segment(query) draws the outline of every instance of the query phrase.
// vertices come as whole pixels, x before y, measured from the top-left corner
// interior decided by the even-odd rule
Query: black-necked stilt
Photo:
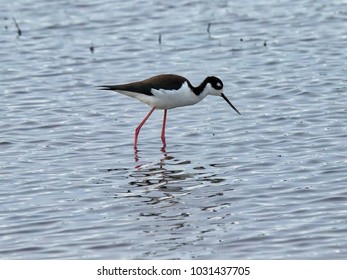
[[[147,104],[152,108],[135,130],[134,144],[134,148],[136,151],[138,135],[141,128],[156,108],[164,110],[164,114],[161,137],[163,143],[163,147],[166,147],[165,132],[166,118],[168,109],[196,104],[209,95],[221,96],[237,113],[241,115],[239,111],[232,104],[223,93],[223,83],[219,78],[212,76],[206,78],[199,86],[195,87],[189,82],[189,80],[181,76],[172,74],[164,74],[160,75],[154,76],[145,80],[131,83],[116,85],[106,85],[100,86],[100,89],[105,90],[112,90],[137,99]]]

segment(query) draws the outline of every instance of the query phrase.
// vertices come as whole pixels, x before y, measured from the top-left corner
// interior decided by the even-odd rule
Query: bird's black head
[[[223,82],[218,78],[214,76],[210,76],[206,78],[205,81],[206,85],[207,83],[211,84],[212,88],[213,88],[219,91],[223,89]]]
[[[218,78],[214,76],[209,76],[203,81],[199,87],[202,90],[200,91],[204,91],[205,95],[210,95],[221,96],[223,93],[223,85],[222,81]]]
[[[241,115],[239,111],[236,108],[228,99],[224,94],[223,91],[223,85],[222,81],[218,78],[214,76],[210,76],[205,79],[203,83],[204,83],[208,91],[208,94],[211,95],[221,96],[237,113]]]

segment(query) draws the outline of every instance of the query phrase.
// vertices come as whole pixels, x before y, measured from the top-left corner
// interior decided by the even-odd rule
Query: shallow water
[[[167,3],[162,1],[70,1],[20,1],[5,2],[1,10],[0,67],[0,258],[9,259],[345,259],[347,255],[347,186],[346,75],[347,3],[343,1],[301,1],[294,5],[289,1],[181,1]],[[132,149],[134,129],[149,110],[147,106],[133,99],[114,93],[95,90],[97,85],[135,81],[160,73],[175,73],[188,77],[195,86],[207,75],[216,75],[223,80],[226,94],[243,115],[239,117],[221,98],[209,97],[193,107],[182,107],[168,112],[166,150],[161,149],[160,135],[162,112],[156,110],[140,132],[137,154]],[[19,37],[13,16],[23,32]]]

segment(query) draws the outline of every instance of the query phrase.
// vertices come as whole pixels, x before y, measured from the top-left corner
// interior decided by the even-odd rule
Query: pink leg
[[[153,112],[153,111],[157,108],[153,107],[143,120],[141,122],[135,130],[134,144],[134,148],[136,151],[137,143],[138,135],[141,129],[141,128]]]
[[[164,149],[166,146],[165,131],[166,121],[167,111],[165,108],[164,112],[163,123],[162,127],[162,131],[161,138],[163,145]]]

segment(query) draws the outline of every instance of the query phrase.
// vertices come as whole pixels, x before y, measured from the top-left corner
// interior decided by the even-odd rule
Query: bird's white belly
[[[192,105],[201,101],[201,98],[193,93],[185,82],[180,89],[176,90],[167,90],[159,89],[161,90],[152,89],[153,96],[151,101],[149,105],[156,108],[161,109],[170,109],[185,106]]]
[[[186,106],[195,104],[202,100],[202,97],[194,94],[190,89],[186,82],[177,90],[152,89],[151,91],[153,95],[148,95],[140,93],[126,91],[122,90],[117,91],[123,94],[137,99],[147,104],[151,107],[155,107],[158,109],[170,109],[178,107]]]

